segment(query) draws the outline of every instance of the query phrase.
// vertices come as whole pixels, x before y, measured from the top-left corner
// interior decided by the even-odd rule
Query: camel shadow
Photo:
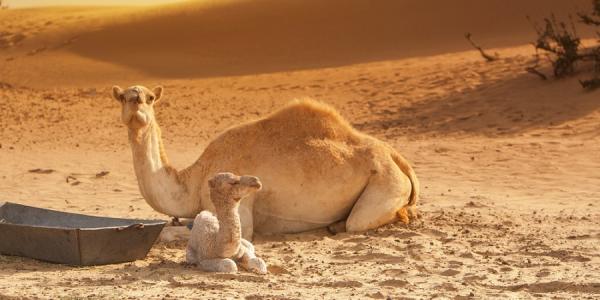
[[[470,90],[453,92],[443,97],[433,97],[407,105],[403,103],[385,102],[377,110],[382,111],[373,116],[372,120],[362,123],[353,124],[356,128],[370,132],[385,132],[386,137],[393,138],[410,134],[431,134],[435,136],[442,136],[452,134],[468,133],[491,137],[520,135],[538,129],[552,128],[555,135],[561,136],[598,132],[600,125],[586,124],[582,128],[566,123],[583,118],[597,110],[600,105],[597,92],[588,92],[582,89],[578,81],[579,77],[584,78],[586,74],[579,74],[567,79],[543,81],[536,77],[524,72],[511,78],[485,82]],[[541,136],[535,133],[531,136]]]

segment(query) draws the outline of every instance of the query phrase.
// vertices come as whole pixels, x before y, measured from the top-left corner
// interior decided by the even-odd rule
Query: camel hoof
[[[251,272],[258,274],[267,274],[267,267],[265,261],[260,258],[253,258],[248,261],[248,270]]]
[[[410,223],[409,212],[407,208],[406,207],[402,207],[397,213],[398,218],[399,216],[400,221],[406,225],[407,225]]]

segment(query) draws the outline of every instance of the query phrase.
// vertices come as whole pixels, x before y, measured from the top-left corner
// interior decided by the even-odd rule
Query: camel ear
[[[216,187],[216,183],[213,179],[209,179],[211,180],[208,180],[208,184],[210,188],[214,188]]]
[[[123,101],[124,103],[124,97],[122,88],[119,88],[121,87],[115,85],[115,86],[112,87],[112,94],[113,98],[122,103]]]
[[[158,102],[162,97],[163,96],[164,88],[161,86],[156,86],[153,90],[153,92],[155,96],[154,103]]]

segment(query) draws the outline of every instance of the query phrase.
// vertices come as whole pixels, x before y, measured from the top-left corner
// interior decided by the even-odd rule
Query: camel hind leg
[[[410,194],[408,203],[404,206],[398,211],[398,216],[403,223],[408,224],[410,221],[410,219],[418,219],[419,217],[418,212],[416,206],[419,199],[420,183],[414,171],[406,159],[396,152],[392,151],[391,155],[392,159],[398,168],[405,174],[409,177],[411,184],[412,189]]]
[[[349,216],[346,221],[346,230],[350,232],[364,231],[394,222],[399,219],[406,223],[409,223],[409,216],[412,212],[411,206],[417,203],[410,203],[412,188],[411,180],[395,163],[390,161],[389,167],[385,167],[373,174],[370,178],[364,190],[353,207]]]

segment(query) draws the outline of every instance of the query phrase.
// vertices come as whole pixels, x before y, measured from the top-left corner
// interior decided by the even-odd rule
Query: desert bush
[[[600,46],[588,48],[582,47],[580,38],[577,33],[575,23],[571,17],[570,22],[558,21],[556,17],[553,15],[544,19],[542,25],[533,24],[535,30],[537,34],[537,39],[534,43],[537,52],[542,52],[550,60],[555,78],[562,78],[571,75],[576,72],[578,63],[583,62],[591,62],[593,65],[593,74],[591,78],[579,81],[584,89],[595,89],[600,87]],[[578,21],[588,26],[600,26],[600,0],[592,0],[593,8],[592,12],[578,14]],[[538,70],[536,62],[536,66],[527,68],[528,72],[535,74],[545,79],[545,75]]]
[[[600,24],[600,0],[592,0],[593,9],[591,13],[585,14],[587,13],[579,13],[578,15],[580,19],[584,24],[588,25],[599,26]]]
[[[544,26],[540,26],[534,25],[538,38],[534,44],[536,49],[545,52],[550,59],[553,67],[553,75],[557,78],[561,78],[571,74],[575,71],[575,67],[577,62],[583,59],[580,53],[581,40],[577,35],[574,24],[571,22],[570,27],[564,22],[560,22],[553,16],[544,20]]]

